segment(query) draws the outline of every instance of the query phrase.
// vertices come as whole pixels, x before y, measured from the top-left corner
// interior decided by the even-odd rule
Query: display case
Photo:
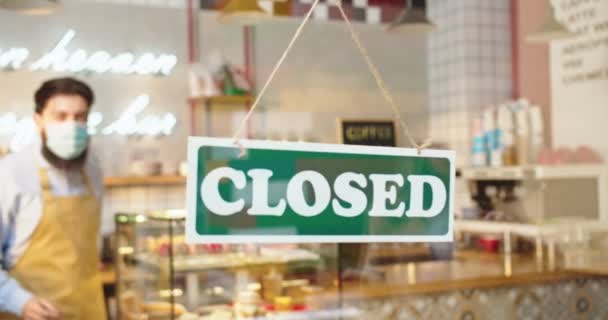
[[[146,214],[119,213],[115,215],[117,242],[116,251],[118,319],[235,319],[270,316],[278,314],[314,312],[317,308],[312,297],[317,293],[335,289],[338,266],[336,245],[305,244],[299,245],[257,245],[185,244],[185,212],[180,209]]]

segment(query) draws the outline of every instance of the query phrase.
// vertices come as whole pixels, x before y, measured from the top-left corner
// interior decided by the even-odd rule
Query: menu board
[[[550,46],[551,104],[550,113],[553,145],[575,148],[582,144],[588,145],[598,151],[604,158],[608,158],[608,141],[604,133],[608,111],[606,103],[608,99],[608,27],[608,1],[571,1],[562,0],[554,2],[557,16],[564,25],[576,35],[570,38],[552,42]]]
[[[338,135],[339,143],[343,144],[354,145],[382,146],[397,147],[396,128],[395,120],[382,120],[372,119],[368,120],[362,119],[342,119],[338,118]]]

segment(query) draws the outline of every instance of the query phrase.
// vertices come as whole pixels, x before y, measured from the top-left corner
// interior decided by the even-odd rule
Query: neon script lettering
[[[104,115],[99,112],[92,112],[89,116],[87,125],[89,134],[92,135],[102,134],[108,136],[113,134],[127,136],[168,136],[172,134],[177,124],[177,119],[175,115],[171,113],[155,114],[144,114],[150,103],[150,97],[147,95],[139,95],[128,105],[117,119],[104,126],[102,124],[104,121]],[[12,151],[18,151],[33,141],[37,135],[37,131],[32,117],[18,118],[16,114],[12,113],[0,114],[0,137],[10,137],[9,148]]]
[[[176,66],[178,61],[176,56],[172,54],[162,54],[144,53],[138,56],[130,52],[124,52],[114,55],[102,50],[90,52],[80,48],[70,49],[69,46],[76,36],[76,32],[70,28],[62,37],[51,50],[29,65],[29,69],[33,71],[45,71],[83,73],[110,73],[126,75],[134,74],[141,75],[169,75]],[[30,50],[26,48],[11,48],[4,50],[0,49],[0,69],[11,70],[18,70],[23,68],[25,63],[30,56]]]

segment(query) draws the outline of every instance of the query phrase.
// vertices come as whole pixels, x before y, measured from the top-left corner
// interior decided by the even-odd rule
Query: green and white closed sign
[[[323,144],[276,142],[245,140],[239,141],[246,151],[241,157],[241,150],[229,139],[190,137],[188,145],[187,239],[191,242],[242,243],[345,242],[419,242],[452,241],[453,229],[453,200],[455,172],[453,151],[424,150],[420,156],[414,149]]]

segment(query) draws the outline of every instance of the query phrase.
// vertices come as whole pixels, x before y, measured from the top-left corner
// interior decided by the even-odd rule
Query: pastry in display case
[[[281,313],[314,311],[311,295],[334,286],[337,272],[336,245],[304,244],[259,245],[249,244],[187,244],[185,240],[185,210],[168,210],[146,214],[120,213],[115,215],[117,243],[116,252],[118,319],[240,319],[252,317],[263,317]]]

